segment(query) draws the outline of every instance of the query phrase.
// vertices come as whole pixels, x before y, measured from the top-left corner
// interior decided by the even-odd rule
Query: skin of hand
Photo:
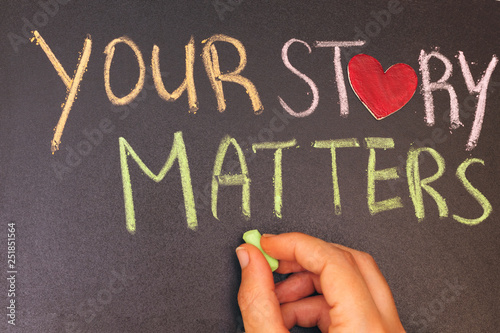
[[[323,332],[405,332],[399,318],[392,294],[386,281],[374,260],[369,254],[331,243],[300,233],[288,233],[277,235],[262,235],[261,246],[266,253],[279,260],[280,264],[276,272],[283,274],[293,273],[285,280],[275,285],[270,267],[261,252],[252,244],[244,244],[235,249],[242,271],[238,300],[246,333],[260,333],[265,332],[284,333],[294,326],[311,327],[317,326]],[[308,297],[316,291],[319,295]]]

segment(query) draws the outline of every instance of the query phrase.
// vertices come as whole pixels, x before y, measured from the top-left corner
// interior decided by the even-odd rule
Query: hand
[[[244,322],[246,333],[261,333],[266,332],[279,333],[286,332],[294,326],[311,327],[317,326],[322,332],[404,332],[390,289],[372,257],[368,254],[336,244],[329,243],[301,233],[290,233],[278,235],[262,235],[261,244],[264,251],[281,262],[276,272],[284,274],[294,273],[285,280],[275,285],[270,267],[261,252],[254,245],[244,244],[237,248],[236,252],[242,268],[241,284],[238,295],[238,301]],[[316,291],[319,295],[308,297]]]

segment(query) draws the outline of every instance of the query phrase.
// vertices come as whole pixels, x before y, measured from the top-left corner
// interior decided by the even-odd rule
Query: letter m
[[[197,219],[193,192],[187,155],[181,131],[174,133],[174,138],[173,145],[167,160],[156,176],[145,164],[135,152],[128,142],[123,137],[119,137],[120,158],[126,220],[126,226],[128,231],[134,235],[136,228],[136,222],[130,175],[127,158],[129,156],[135,161],[145,175],[157,183],[163,180],[164,177],[171,168],[176,160],[178,161],[183,193],[188,227],[195,231],[197,227]]]

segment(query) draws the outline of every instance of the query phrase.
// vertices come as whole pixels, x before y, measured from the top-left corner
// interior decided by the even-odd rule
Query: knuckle
[[[357,266],[357,263],[355,258],[353,254],[347,251],[341,251],[342,260],[348,264],[349,266],[353,267]]]
[[[269,295],[263,291],[258,288],[251,288],[251,289],[240,291],[238,294],[238,303],[240,307],[241,312],[245,314],[248,319],[255,323],[264,322],[272,313],[273,307],[278,306],[277,299],[274,299]]]
[[[360,264],[371,267],[375,267],[376,265],[376,263],[373,257],[373,256],[368,253],[364,252],[359,252],[358,255],[358,259],[357,259],[360,263]]]
[[[241,310],[243,311],[250,307],[255,301],[258,297],[257,298],[258,291],[253,288],[252,289],[246,290],[240,290],[238,294],[238,303],[240,307]]]
[[[238,301],[241,311],[251,307],[259,308],[264,306],[268,297],[260,288],[254,287],[246,290],[240,290],[238,294]]]
[[[320,246],[317,246],[312,249],[310,253],[306,258],[306,266],[311,268],[312,267],[319,267],[323,266],[332,259],[329,253],[325,249]]]

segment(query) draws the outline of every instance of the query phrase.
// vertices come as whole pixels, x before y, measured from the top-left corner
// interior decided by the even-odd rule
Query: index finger
[[[296,263],[305,269],[320,276],[326,264],[347,265],[352,270],[351,266],[355,263],[346,251],[320,239],[302,233],[294,232],[277,235],[272,235],[264,234],[261,239],[261,245],[264,251],[272,257],[277,259]]]

